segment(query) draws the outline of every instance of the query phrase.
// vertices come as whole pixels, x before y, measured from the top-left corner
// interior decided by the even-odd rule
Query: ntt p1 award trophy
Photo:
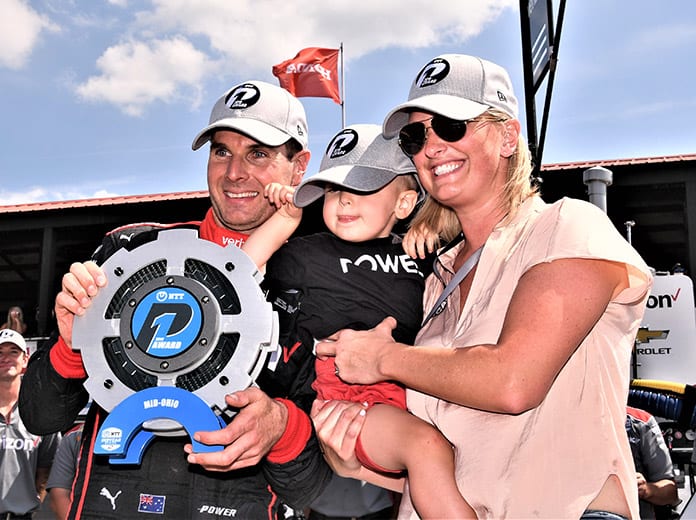
[[[278,318],[259,287],[262,276],[250,258],[235,246],[224,247],[199,238],[196,229],[171,229],[160,231],[156,239],[129,250],[121,248],[101,265],[109,280],[107,287],[101,289],[84,315],[75,319],[73,331],[73,349],[80,351],[88,378],[83,384],[95,402],[110,413],[99,430],[94,453],[108,455],[111,464],[137,464],[154,435],[190,435],[195,452],[221,451],[222,446],[208,446],[193,440],[193,432],[220,429],[234,414],[225,403],[225,395],[251,386],[265,364],[272,361],[277,350]]]

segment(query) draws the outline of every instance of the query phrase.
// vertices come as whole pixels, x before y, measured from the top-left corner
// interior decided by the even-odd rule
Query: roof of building
[[[138,195],[122,196],[103,198],[29,203],[14,205],[0,205],[0,213],[15,213],[39,211],[68,209],[69,208],[94,207],[112,205],[141,203],[176,200],[205,198],[209,195],[207,189],[202,191],[180,192]]]
[[[684,154],[680,155],[652,157],[632,158],[619,159],[599,160],[575,162],[543,164],[541,168],[542,171],[567,170],[573,170],[593,167],[598,166],[610,167],[662,163],[670,163],[696,161],[696,154]]]
[[[181,199],[195,199],[208,197],[208,190],[180,192],[110,197],[106,198],[101,198],[59,201],[28,203],[15,205],[0,205],[0,214],[7,213],[16,213],[66,209],[70,208],[93,207],[112,205],[165,201]],[[611,167],[646,164],[696,161],[696,154],[684,154],[682,155],[634,158],[601,160],[546,164],[542,165],[542,171],[576,170],[598,166]]]

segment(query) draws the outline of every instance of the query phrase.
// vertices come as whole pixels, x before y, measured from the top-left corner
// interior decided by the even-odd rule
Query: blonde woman
[[[7,319],[5,323],[0,326],[0,329],[11,329],[23,334],[26,332],[27,326],[24,321],[23,312],[21,308],[17,306],[13,306],[8,310]]]
[[[390,333],[395,321],[389,317],[370,331],[340,331],[316,348],[319,355],[332,355],[344,381],[365,384],[394,379],[409,388],[406,401],[411,412],[435,425],[455,446],[455,473],[461,492],[480,518],[638,518],[638,503],[632,458],[624,428],[631,351],[651,283],[649,269],[600,209],[584,201],[566,199],[546,205],[530,182],[531,165],[525,139],[521,136],[517,103],[508,74],[502,67],[477,57],[451,54],[437,57],[423,67],[410,89],[409,100],[389,112],[383,127],[384,135],[398,135],[403,152],[412,158],[422,185],[437,205],[430,208],[430,223],[440,230],[449,225],[460,237],[439,254],[435,274],[426,281],[424,312],[434,309],[412,346],[393,341]],[[327,405],[315,403],[313,418],[328,459],[341,474],[394,486],[357,466],[348,453],[364,419],[358,408],[342,403]],[[416,517],[406,493],[401,505],[400,518]]]

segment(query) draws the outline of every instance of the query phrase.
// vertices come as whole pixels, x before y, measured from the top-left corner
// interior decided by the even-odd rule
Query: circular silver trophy
[[[194,229],[161,230],[156,239],[129,250],[121,248],[102,264],[109,284],[101,289],[84,315],[75,319],[73,329],[73,349],[80,351],[88,377],[84,384],[94,401],[110,413],[102,427],[95,448],[95,453],[109,454],[111,463],[137,463],[154,435],[175,435],[219,428],[235,414],[225,404],[225,395],[249,387],[277,349],[278,319],[259,286],[263,277],[249,257],[234,245],[223,247],[199,237]],[[222,448],[193,442],[195,451],[214,451]]]

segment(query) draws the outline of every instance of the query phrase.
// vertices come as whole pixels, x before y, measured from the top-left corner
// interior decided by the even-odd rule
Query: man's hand
[[[640,499],[645,500],[655,505],[674,505],[679,502],[677,486],[673,479],[663,479],[653,482],[648,482],[642,473],[638,472],[636,474],[637,479],[638,495]]]
[[[341,476],[369,482],[380,487],[400,493],[404,492],[404,477],[397,477],[374,472],[363,467],[355,455],[355,448],[357,440],[366,418],[366,405],[345,401],[332,400],[328,401],[314,400],[311,415],[325,459],[335,473]]]
[[[285,405],[269,397],[260,389],[252,387],[226,396],[227,405],[240,409],[230,424],[221,430],[206,432],[195,432],[194,440],[209,445],[224,445],[224,451],[209,453],[194,453],[192,445],[188,443],[184,448],[188,456],[188,462],[201,465],[208,471],[230,471],[258,464],[284,434],[287,424],[288,412]]]
[[[72,263],[69,272],[64,275],[62,281],[62,290],[58,293],[55,303],[55,313],[60,335],[68,346],[72,346],[72,334],[74,315],[82,316],[100,289],[106,286],[107,280],[104,271],[95,262],[89,261],[84,263]]]
[[[638,494],[640,499],[647,500],[649,492],[646,479],[640,472],[636,473],[637,480]]]

